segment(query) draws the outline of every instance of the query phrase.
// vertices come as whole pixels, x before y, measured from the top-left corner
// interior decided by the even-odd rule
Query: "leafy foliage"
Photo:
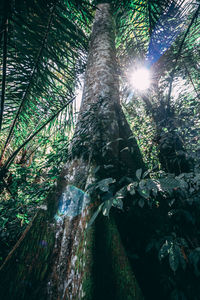
[[[192,172],[190,173],[182,173],[177,176],[158,171],[149,171],[142,172],[142,168],[136,171],[136,181],[130,178],[124,178],[120,183],[111,178],[107,178],[96,183],[89,188],[89,192],[92,193],[99,189],[98,194],[101,198],[100,204],[89,222],[89,226],[91,226],[101,211],[104,216],[109,216],[111,208],[114,207],[123,211],[123,214],[115,210],[113,211],[116,215],[119,222],[119,230],[121,230],[130,258],[134,265],[138,262],[140,264],[145,259],[147,268],[149,260],[153,260],[154,268],[157,264],[159,271],[158,276],[161,288],[165,289],[166,299],[174,299],[176,293],[183,294],[186,299],[190,299],[192,289],[192,297],[196,297],[198,290],[196,286],[200,276],[199,265],[200,258],[199,253],[199,241],[198,237],[200,232],[199,222],[200,204],[199,198],[200,192],[200,174]],[[126,224],[125,228],[120,228],[124,222]],[[193,281],[187,278],[189,273]],[[162,281],[163,276],[166,278]]]
[[[4,233],[10,236],[8,223],[15,222],[15,234],[16,238],[7,240],[7,250],[3,251],[4,243],[1,248],[4,257],[24,229],[26,222],[23,220],[23,227],[19,216],[27,215],[27,222],[32,218],[37,209],[37,203],[44,200],[49,190],[53,186],[68,155],[68,141],[74,126],[74,93],[78,74],[84,70],[88,39],[89,27],[92,17],[90,4],[86,5],[80,2],[78,7],[76,1],[22,1],[2,1],[0,7],[0,40],[3,45],[0,51],[0,60],[3,67],[0,72],[2,83],[0,123],[0,149],[1,153],[0,164],[0,185],[3,217],[7,220],[6,224],[1,223]],[[15,204],[7,208],[7,202]],[[22,209],[18,215],[18,207]]]
[[[145,161],[148,165],[149,171],[138,169],[132,178],[124,177],[119,180],[107,176],[89,187],[89,193],[98,195],[99,205],[90,222],[90,226],[100,213],[108,217],[110,213],[115,214],[128,255],[140,278],[145,277],[146,269],[157,269],[157,275],[152,279],[152,273],[142,282],[148,293],[159,285],[164,291],[156,299],[198,299],[199,292],[200,262],[199,220],[200,206],[199,197],[200,193],[199,156],[200,147],[199,134],[199,104],[197,100],[200,94],[199,85],[199,1],[166,0],[130,1],[124,0],[118,1],[110,0],[116,22],[116,43],[121,79],[121,96],[125,114],[136,137]],[[0,74],[2,84],[0,121],[1,176],[0,229],[0,259],[3,260],[37,210],[56,181],[62,168],[68,157],[68,146],[75,124],[74,97],[79,75],[84,73],[92,20],[97,4],[102,1],[62,0],[48,1],[38,0],[25,1],[3,1],[0,5],[0,41],[2,45],[0,52],[1,69]],[[130,86],[127,77],[129,67],[140,65],[146,62],[152,73],[152,85],[148,92],[141,94]],[[184,172],[181,164],[183,160],[188,162]]]

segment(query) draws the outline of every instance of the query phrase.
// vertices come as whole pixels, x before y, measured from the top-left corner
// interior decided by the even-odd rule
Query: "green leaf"
[[[194,271],[197,276],[200,276],[199,264],[200,258],[200,247],[195,248],[191,253],[190,252],[189,259],[194,268]]]
[[[98,182],[97,185],[97,189],[98,187],[101,191],[105,192],[109,191],[109,185],[115,182],[116,182],[116,180],[112,178],[108,178],[104,179]]]
[[[16,216],[18,219],[24,219],[24,215],[18,213]]]
[[[143,179],[149,175],[149,173],[153,170],[148,169],[148,170],[144,172],[142,177]]]
[[[104,204],[102,210],[103,215],[108,217],[109,215],[110,210],[113,204],[113,198],[110,199],[104,202]]]
[[[169,251],[171,247],[171,242],[170,242],[166,240],[164,244],[162,246],[160,250],[158,255],[159,259],[160,260],[161,260],[166,257],[169,253]]]
[[[123,203],[122,199],[123,198],[117,197],[113,199],[113,205],[112,203],[113,206],[119,208],[117,209],[123,210]]]
[[[173,244],[170,248],[169,251],[169,262],[171,269],[175,272],[177,271],[179,264],[179,255],[180,255],[179,251],[178,246]]]
[[[174,189],[180,187],[180,185],[179,181],[172,177],[165,177],[167,178],[162,178],[157,180],[157,181],[159,184],[158,186],[161,191],[167,192],[171,194]]]
[[[145,204],[145,203],[144,199],[140,198],[142,199],[139,199],[138,204],[141,208],[143,208]]]
[[[141,179],[142,171],[141,167],[140,169],[137,169],[136,173],[136,177],[138,178],[139,181]]]
[[[127,187],[127,191],[132,195],[134,195],[136,192],[136,187],[138,186],[138,182],[132,182],[134,183],[130,183]]]
[[[101,211],[104,204],[105,203],[101,203],[98,207],[94,214],[92,216],[89,222],[88,223],[87,229],[92,225],[100,212]]]

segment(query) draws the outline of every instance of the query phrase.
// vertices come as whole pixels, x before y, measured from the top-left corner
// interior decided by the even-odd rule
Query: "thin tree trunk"
[[[146,96],[143,96],[143,100],[145,104],[147,113],[150,113],[155,123],[156,131],[156,135],[155,140],[157,145],[158,153],[158,157],[161,164],[162,169],[170,173],[174,173],[177,175],[184,172],[190,172],[192,168],[192,162],[187,155],[183,142],[180,136],[177,131],[177,127],[176,120],[174,113],[173,108],[169,110],[165,108],[165,103],[161,102],[157,108],[154,108],[152,104]]]
[[[47,199],[47,206],[40,210],[31,225],[2,266],[0,275],[1,293],[5,299],[38,299],[42,300],[69,299],[112,299],[143,299],[141,292],[131,268],[121,241],[114,219],[107,220],[103,219],[97,226],[93,226],[86,231],[87,225],[97,204],[102,201],[97,193],[90,196],[86,191],[89,185],[102,179],[110,177],[116,180],[124,176],[135,177],[135,171],[139,168],[145,168],[139,149],[121,109],[119,98],[117,67],[114,40],[114,25],[109,4],[100,4],[97,9],[91,37],[84,91],[81,109],[76,131],[71,146],[71,158],[62,173],[58,185]],[[109,293],[112,289],[114,297]],[[99,274],[106,275],[99,278]],[[101,254],[102,248],[105,256]]]
[[[5,94],[6,77],[7,63],[7,50],[8,32],[8,17],[9,5],[9,1],[5,1],[4,5],[5,15],[3,19],[3,24],[2,28],[3,34],[3,64],[2,77],[1,92],[1,96],[0,115],[0,132],[2,128],[3,114],[4,110]]]
[[[170,76],[169,91],[168,93],[167,102],[165,103],[162,101],[158,108],[155,110],[147,97],[143,96],[147,111],[151,113],[156,126],[156,130],[157,136],[156,135],[157,146],[159,153],[159,160],[163,169],[167,172],[174,173],[177,175],[184,172],[190,172],[193,167],[193,162],[189,159],[185,150],[183,142],[180,136],[177,131],[176,121],[174,115],[174,110],[170,103],[172,89],[177,63],[180,56],[187,36],[198,15],[200,8],[200,4],[196,10],[186,31],[180,44],[178,51],[176,55],[174,64],[173,69]],[[167,130],[163,130],[164,127]]]

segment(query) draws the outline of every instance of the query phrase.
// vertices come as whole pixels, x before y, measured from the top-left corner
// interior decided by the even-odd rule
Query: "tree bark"
[[[120,106],[117,69],[114,40],[114,25],[109,4],[99,4],[96,13],[91,38],[82,104],[78,122],[70,150],[71,157],[63,171],[57,186],[48,197],[46,206],[39,210],[37,215],[1,268],[0,277],[1,286],[0,291],[4,299],[38,299],[42,300],[69,299],[119,299],[143,299],[141,292],[129,263],[118,232],[114,219],[98,221],[96,225],[86,230],[88,222],[95,208],[102,200],[99,194],[88,195],[87,189],[90,184],[109,177],[117,180],[124,176],[135,177],[135,171],[139,168],[145,169],[140,152]],[[113,290],[114,296],[110,295]],[[101,279],[98,274],[102,274]]]

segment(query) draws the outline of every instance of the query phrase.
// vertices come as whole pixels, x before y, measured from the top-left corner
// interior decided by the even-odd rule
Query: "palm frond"
[[[28,2],[22,1],[10,4],[9,21],[7,43],[7,57],[6,80],[5,79],[5,63],[4,70],[1,74],[4,79],[5,91],[3,97],[1,114],[2,118],[1,149],[2,155],[8,158],[10,153],[12,153],[15,147],[19,147],[28,137],[38,123],[43,124],[73,97],[76,79],[77,75],[84,70],[88,40],[89,27],[92,19],[92,8],[89,4],[85,6],[84,2],[70,1],[35,1],[33,0]],[[1,19],[5,19],[4,10],[0,10],[0,15]],[[5,60],[5,49],[0,54]]]

